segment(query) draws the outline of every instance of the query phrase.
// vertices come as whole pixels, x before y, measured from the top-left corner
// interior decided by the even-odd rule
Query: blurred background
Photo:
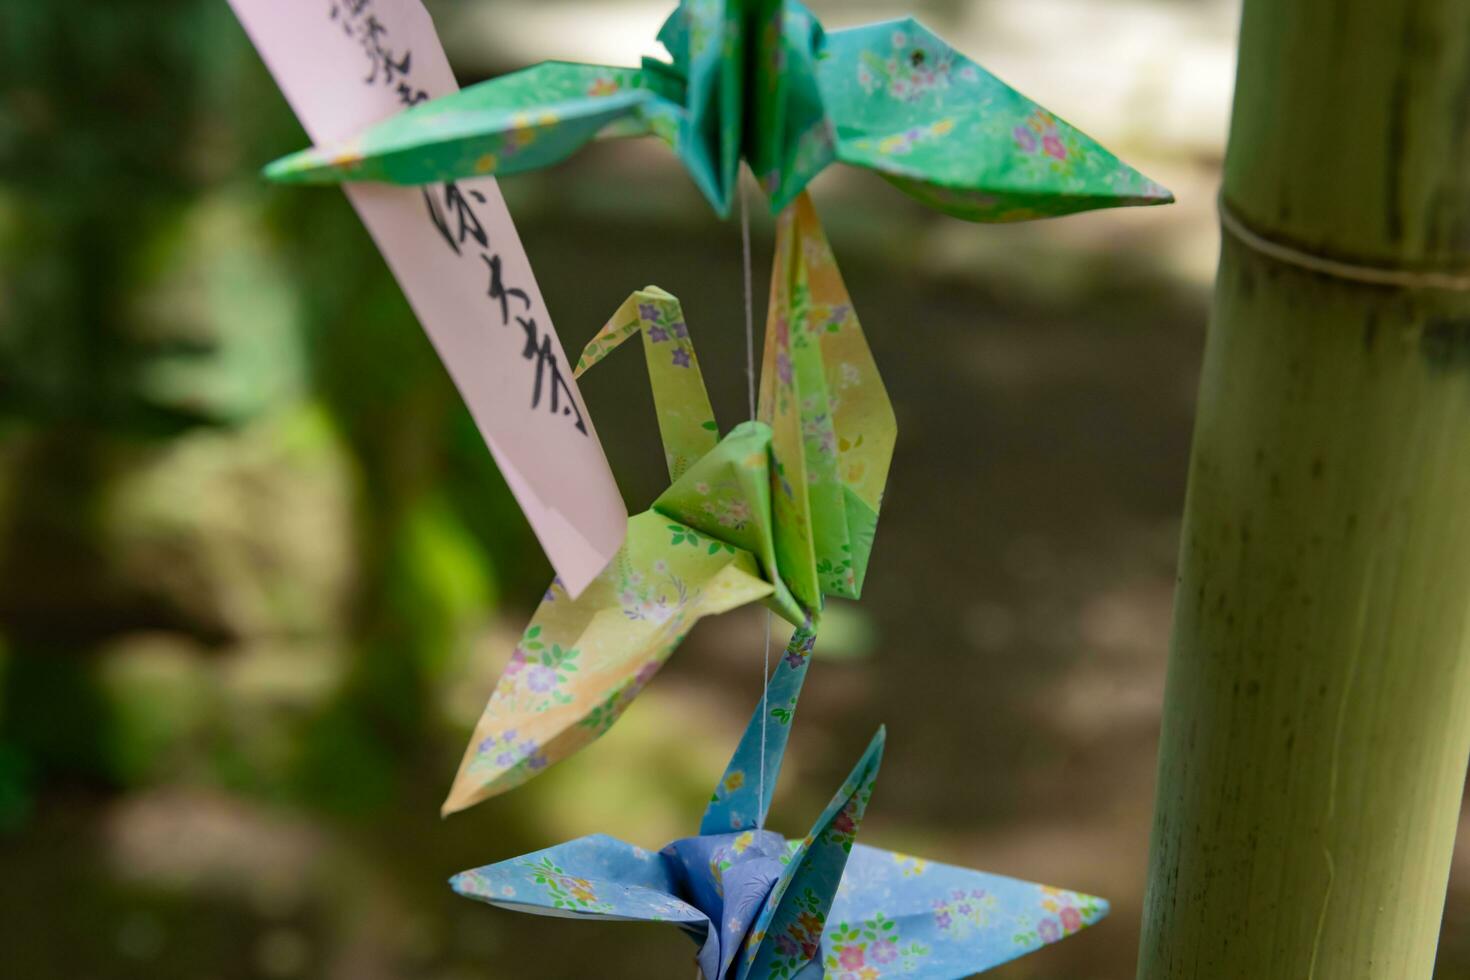
[[[307,141],[222,0],[12,0],[0,7],[0,774],[0,924],[7,975],[28,978],[615,978],[688,976],[692,947],[671,929],[517,917],[452,897],[449,874],[598,830],[650,847],[689,833],[760,689],[763,614],[749,610],[704,622],[607,738],[518,791],[443,822],[436,815],[471,726],[551,571],[398,289],[339,191],[265,186],[257,169]],[[1102,926],[994,972],[996,978],[1132,977],[1144,879],[1174,562],[1194,393],[1215,252],[1213,201],[1228,118],[1237,12],[1235,0],[820,0],[811,4],[830,28],[914,12],[962,50],[1175,190],[1178,205],[1007,227],[969,225],[928,212],[870,174],[833,167],[812,188],[899,413],[900,439],[864,600],[832,609],[771,821],[793,835],[807,827],[879,722],[889,724],[889,748],[862,839],[934,858],[1101,894],[1115,904]],[[502,183],[566,348],[576,351],[631,289],[654,281],[682,298],[725,426],[741,418],[744,402],[739,226],[716,219],[663,146],[648,142],[597,145],[563,167]],[[652,45],[669,0],[496,0],[431,4],[463,84],[549,57],[631,64]],[[631,509],[643,509],[666,481],[641,357],[614,357],[582,386]],[[1470,976],[1470,855],[1456,859],[1439,975]],[[772,226],[762,209],[754,228],[757,296],[764,295]]]

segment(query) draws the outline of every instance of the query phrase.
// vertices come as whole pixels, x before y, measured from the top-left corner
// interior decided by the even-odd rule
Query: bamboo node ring
[[[1228,204],[1223,195],[1216,198],[1221,230],[1251,250],[1286,264],[1334,278],[1371,285],[1415,290],[1470,291],[1470,272],[1462,273],[1432,270],[1421,270],[1350,263],[1311,253],[1265,237],[1249,228]]]

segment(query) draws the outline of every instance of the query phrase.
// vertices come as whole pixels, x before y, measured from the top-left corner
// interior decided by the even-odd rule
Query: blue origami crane
[[[773,674],[762,707],[757,708],[705,812],[698,836],[677,840],[655,853],[599,834],[456,875],[450,883],[459,894],[509,909],[548,915],[675,923],[698,943],[697,962],[705,980],[788,979],[871,980],[898,975],[929,980],[970,976],[1037,949],[1099,921],[1109,910],[1103,899],[855,844],[879,766],[885,737],[881,727],[843,785],[804,838],[790,841],[763,827],[816,636],[798,628]]]

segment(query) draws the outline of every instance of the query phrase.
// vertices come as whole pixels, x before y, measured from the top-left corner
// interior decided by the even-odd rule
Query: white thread
[[[756,414],[756,391],[754,357],[753,298],[748,202],[743,181],[737,176],[741,214],[742,258],[749,414],[753,421]],[[762,681],[760,740],[757,825],[763,830],[766,816],[766,764],[771,634],[771,613],[768,608],[764,626],[764,651]]]
[[[763,830],[766,817],[766,750],[768,715],[767,704],[769,686],[772,614],[768,607],[764,625],[765,637],[764,650],[761,739],[761,753],[759,782],[760,788],[760,802],[758,812],[758,828]]]
[[[750,236],[748,207],[744,183],[737,178],[741,211],[742,259],[744,290],[744,301],[749,417],[754,420],[756,413],[756,386],[754,362],[754,343],[752,281]]]
[[[1344,262],[1306,252],[1267,238],[1250,229],[1229,206],[1222,194],[1216,201],[1222,229],[1248,248],[1284,263],[1326,276],[1370,285],[1411,289],[1430,289],[1448,291],[1470,291],[1470,274],[1361,265]]]

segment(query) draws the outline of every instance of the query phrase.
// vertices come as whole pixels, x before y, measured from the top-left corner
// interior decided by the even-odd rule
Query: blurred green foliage
[[[223,3],[92,2],[61,13],[52,4],[22,0],[0,11],[7,77],[0,135],[0,409],[7,488],[0,566],[0,614],[11,648],[0,739],[5,800],[25,800],[28,782],[64,773],[85,786],[108,787],[132,772],[127,741],[148,736],[107,711],[92,656],[121,635],[157,630],[188,637],[206,649],[265,636],[323,637],[342,627],[359,654],[336,682],[336,699],[303,725],[296,788],[347,807],[379,801],[392,792],[385,766],[435,730],[428,687],[467,621],[484,615],[494,591],[494,555],[525,553],[529,541],[493,523],[512,507],[393,282],[348,208],[334,195],[279,195],[253,179],[254,163],[299,140],[299,131]],[[349,514],[351,548],[317,556],[270,532],[277,505]],[[238,535],[197,568],[173,549],[191,543],[191,521]],[[448,468],[478,476],[473,521],[442,485]],[[140,478],[167,502],[151,519],[123,501]],[[222,502],[211,492],[249,466],[258,484]],[[273,580],[299,588],[304,563],[317,593],[269,597]],[[232,608],[231,596],[256,590],[267,598],[250,609]],[[190,513],[169,527],[169,509]]]
[[[474,427],[382,261],[341,194],[274,190],[258,179],[258,165],[301,143],[301,131],[222,1],[68,4],[25,0],[0,6],[4,83],[0,91],[0,863],[0,904],[9,964],[25,976],[454,976],[467,961],[483,964],[511,929],[452,899],[443,878],[496,848],[532,849],[588,780],[573,774],[486,818],[439,825],[436,806],[497,659],[465,669],[470,642],[486,635],[503,589],[527,603],[544,588],[548,568]],[[690,762],[688,746],[658,747],[666,711],[628,728],[664,789],[609,773],[601,785],[629,817],[667,826],[659,800],[695,805],[719,759]],[[567,950],[565,960],[590,975],[595,954]]]
[[[223,0],[8,0],[0,5],[0,785],[0,914],[7,966],[23,977],[688,977],[691,950],[661,933],[501,915],[453,897],[442,883],[451,872],[599,830],[653,846],[689,830],[759,688],[760,617],[727,616],[698,630],[607,738],[513,794],[443,823],[436,812],[469,728],[549,568],[402,295],[340,192],[266,187],[258,167],[306,141]],[[1152,766],[1153,685],[1159,669],[1203,298],[1177,289],[1114,234],[1155,217],[1099,215],[1082,245],[1046,230],[941,225],[870,175],[830,175],[815,191],[901,420],[898,452],[865,599],[834,609],[775,809],[783,830],[808,823],[878,722],[890,723],[889,753],[870,821],[873,842],[1118,897],[1115,921],[995,976],[1089,976],[1130,962]],[[656,281],[684,300],[722,423],[733,424],[745,407],[738,230],[718,223],[682,174],[622,146],[602,146],[554,171],[504,183],[565,346],[575,350],[632,289]],[[582,387],[630,508],[640,510],[665,483],[643,365],[615,357]],[[758,297],[769,257],[769,222],[757,207],[753,223]],[[592,31],[612,23],[596,5],[567,3]],[[461,76],[519,66],[471,62]]]
[[[239,882],[220,890],[101,869],[120,852],[101,811],[160,788],[278,809],[290,833],[320,833],[288,815],[303,808],[388,837],[395,809],[429,813],[460,730],[437,706],[467,636],[490,616],[501,576],[539,578],[533,542],[393,281],[342,196],[278,193],[256,179],[257,165],[301,141],[300,131],[224,3],[131,1],[67,5],[21,0],[0,6],[0,429],[0,828],[8,872],[0,906],[11,925],[23,928],[28,910],[69,908],[65,917],[30,930],[6,955],[27,977],[94,975],[192,976],[223,970],[245,976],[313,972],[307,934],[353,932],[298,881],[286,915],[234,910]],[[70,930],[91,918],[103,933],[79,940]],[[437,889],[420,853],[415,887]],[[197,831],[158,845],[202,846]]]

